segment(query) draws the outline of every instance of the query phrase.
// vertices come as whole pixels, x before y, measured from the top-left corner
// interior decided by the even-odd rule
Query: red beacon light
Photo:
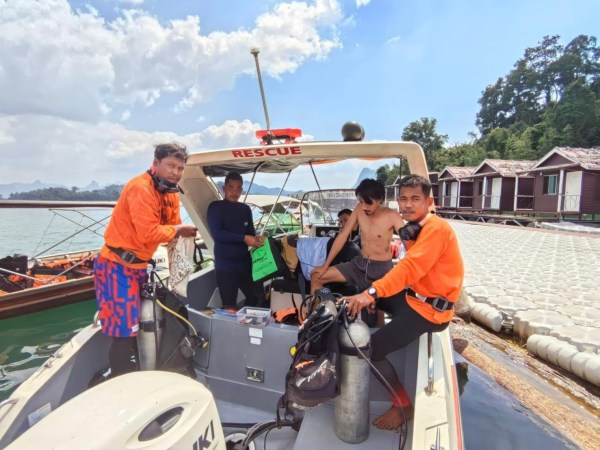
[[[256,130],[256,137],[260,140],[262,145],[271,145],[274,140],[285,143],[294,143],[296,139],[302,136],[302,130],[295,128],[288,128],[284,129],[264,130]]]

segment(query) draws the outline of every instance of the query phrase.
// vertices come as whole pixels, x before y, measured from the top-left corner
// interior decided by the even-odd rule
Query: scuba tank
[[[357,351],[357,346],[367,359],[370,355],[370,329],[362,320],[358,320],[346,326],[341,326],[339,331],[341,378],[340,394],[335,400],[335,432],[338,437],[345,442],[355,444],[363,442],[368,438],[370,425],[369,420],[369,392],[370,370],[369,363]]]
[[[143,284],[141,288],[140,321],[140,327],[137,339],[139,355],[139,365],[141,370],[155,370],[157,365],[157,359],[159,346],[164,325],[163,310],[156,302],[156,283],[151,282]]]

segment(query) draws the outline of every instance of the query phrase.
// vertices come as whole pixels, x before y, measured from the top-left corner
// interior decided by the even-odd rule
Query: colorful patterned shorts
[[[139,327],[140,287],[147,279],[147,269],[132,269],[98,255],[94,263],[94,280],[99,318],[101,322],[103,334],[114,337],[129,337],[137,335]]]

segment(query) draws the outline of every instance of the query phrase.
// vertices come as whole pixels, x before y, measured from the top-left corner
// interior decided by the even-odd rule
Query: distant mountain
[[[38,180],[31,183],[22,183],[0,184],[0,194],[3,199],[8,199],[10,194],[25,194],[34,191],[39,191],[52,188],[61,188],[71,190],[71,187],[58,184],[44,183]],[[93,181],[87,185],[78,189],[83,196],[87,195],[83,193],[92,193],[95,191],[104,191],[110,188],[117,187],[119,192],[123,184],[117,183],[101,186],[97,181]],[[280,188],[276,187],[268,187],[256,184],[253,184],[250,194],[273,195],[278,195]],[[303,191],[292,191],[285,190],[281,193],[286,196],[293,195],[302,195]],[[244,193],[249,189],[249,182],[244,181]],[[23,196],[19,195],[18,199],[29,199],[30,196]],[[220,180],[217,184],[222,189],[223,184]],[[51,193],[51,199],[57,193]],[[62,196],[60,199],[65,200]],[[115,194],[118,196],[118,192]]]
[[[364,167],[361,171],[357,179],[357,180],[353,186],[353,189],[356,189],[362,180],[369,178],[374,179],[376,179],[376,171],[372,169]]]
[[[0,194],[5,200],[12,193],[28,192],[41,189],[56,187],[67,187],[59,184],[48,183],[44,183],[38,180],[37,180],[32,183],[20,183],[0,184]]]
[[[279,187],[275,187],[271,188],[254,183],[249,193],[249,194],[268,195],[277,195],[281,189]],[[290,191],[283,189],[282,195],[288,196],[293,195],[299,195],[303,194],[303,191]],[[248,188],[250,187],[250,183],[244,180],[243,184],[243,188],[244,192],[248,192]],[[217,185],[222,191],[224,182],[218,180]]]
[[[82,187],[79,188],[79,191],[93,191],[98,190],[102,187],[95,181],[92,181],[91,183],[86,186]]]
[[[277,187],[271,188],[256,184],[253,184],[251,190],[248,192],[252,194],[269,195],[277,195],[281,188]],[[288,196],[292,194],[302,194],[304,191],[289,191],[284,189],[281,194]],[[243,188],[245,192],[247,191],[250,186],[250,182],[244,181]]]
[[[44,189],[59,188],[71,190],[72,186],[67,186],[63,184],[49,183],[45,183],[38,180],[31,183],[22,183],[0,184],[0,197],[7,200],[11,194],[23,194],[35,191],[39,191]],[[124,183],[117,182],[100,185],[97,181],[93,181],[85,186],[78,188],[78,192],[88,192],[99,191],[118,186],[119,193]]]

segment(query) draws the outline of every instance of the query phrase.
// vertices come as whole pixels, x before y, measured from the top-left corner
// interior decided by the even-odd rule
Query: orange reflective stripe
[[[304,361],[299,363],[294,367],[299,370],[300,369],[309,365],[313,364],[315,362],[313,361]]]

